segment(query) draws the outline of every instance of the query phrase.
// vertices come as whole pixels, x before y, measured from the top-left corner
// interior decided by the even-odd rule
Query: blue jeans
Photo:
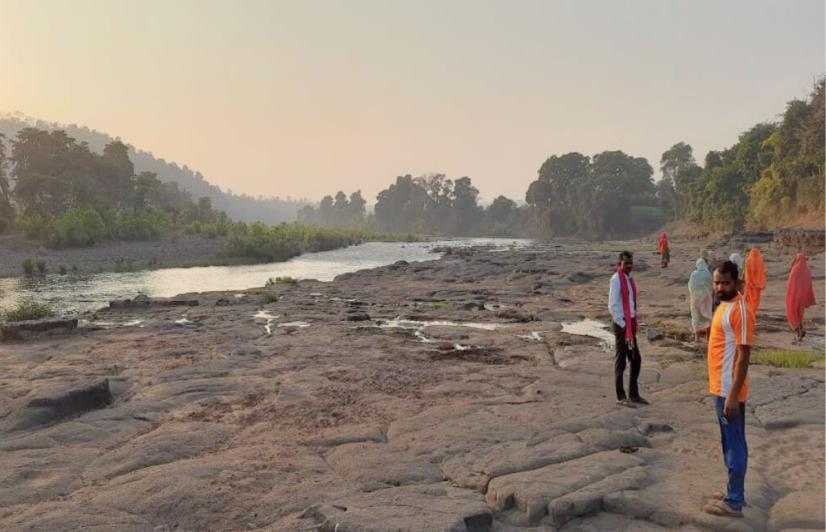
[[[721,439],[724,463],[728,470],[728,479],[727,492],[724,500],[732,509],[741,510],[745,503],[744,486],[748,457],[748,451],[745,434],[745,403],[740,403],[740,411],[739,416],[728,418],[723,415],[725,398],[716,396],[716,414],[720,425]]]

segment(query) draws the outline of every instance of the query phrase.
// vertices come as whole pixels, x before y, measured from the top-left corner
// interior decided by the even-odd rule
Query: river
[[[249,265],[175,268],[116,273],[48,275],[0,279],[0,310],[10,308],[22,301],[33,301],[46,304],[60,314],[79,313],[100,308],[107,305],[110,300],[130,298],[142,293],[152,297],[170,297],[181,293],[214,291],[241,290],[263,286],[269,278],[281,276],[329,281],[339,274],[390,264],[400,260],[411,262],[437,259],[441,256],[432,252],[434,248],[442,246],[464,247],[471,246],[492,246],[496,249],[503,250],[530,245],[532,241],[521,239],[470,238],[412,243],[371,242],[330,251],[306,254],[284,262]]]

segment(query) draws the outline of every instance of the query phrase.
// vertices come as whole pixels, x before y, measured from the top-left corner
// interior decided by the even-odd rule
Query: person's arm
[[[735,417],[739,415],[739,394],[746,379],[750,360],[751,347],[748,345],[741,345],[737,347],[737,360],[735,368],[734,382],[724,404],[724,415],[727,417]]]
[[[614,275],[611,279],[609,286],[609,311],[614,322],[621,327],[625,327],[624,312],[622,308],[621,296],[621,292],[618,281],[620,276]]]

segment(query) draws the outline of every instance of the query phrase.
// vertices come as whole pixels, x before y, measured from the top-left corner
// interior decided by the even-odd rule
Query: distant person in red
[[[658,246],[658,250],[661,256],[661,268],[667,268],[670,261],[670,252],[667,233],[663,232],[659,237]]]
[[[804,313],[806,308],[815,304],[815,300],[811,273],[808,267],[806,258],[802,253],[798,253],[793,259],[787,285],[786,302],[787,319],[790,326],[796,333],[796,339],[799,343],[806,334],[803,324]]]

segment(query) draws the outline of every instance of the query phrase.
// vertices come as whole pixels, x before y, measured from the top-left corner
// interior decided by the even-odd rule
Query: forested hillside
[[[176,183],[181,190],[188,192],[195,198],[208,197],[215,208],[225,212],[233,219],[247,222],[260,221],[271,224],[295,220],[297,211],[308,203],[304,200],[276,197],[268,198],[234,194],[208,182],[200,172],[190,169],[187,165],[179,166],[174,162],[164,160],[126,143],[129,156],[137,173],[146,172],[154,173],[162,183]],[[0,115],[0,134],[4,134],[7,140],[14,139],[19,131],[27,126],[48,131],[63,130],[68,137],[73,138],[79,143],[87,143],[92,152],[101,153],[106,145],[116,140],[112,136],[88,128],[75,125],[63,125],[29,118],[17,115]]]

